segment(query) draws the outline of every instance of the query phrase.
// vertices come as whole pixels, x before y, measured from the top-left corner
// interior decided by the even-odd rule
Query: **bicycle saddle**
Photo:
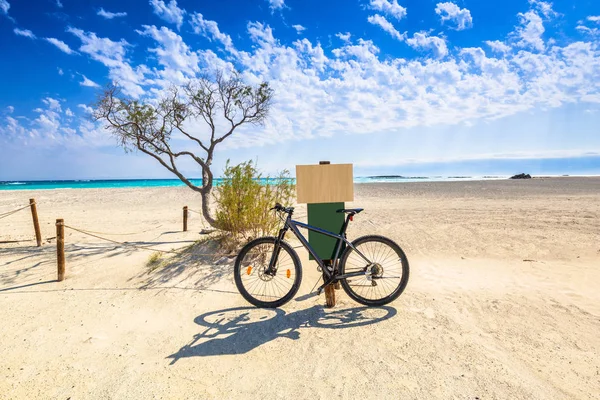
[[[340,209],[335,212],[340,213],[346,213],[352,215],[358,214],[364,210],[363,208],[356,208],[354,209]]]

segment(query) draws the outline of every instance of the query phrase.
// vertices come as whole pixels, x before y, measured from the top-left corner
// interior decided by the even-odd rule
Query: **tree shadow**
[[[193,319],[196,324],[206,327],[204,332],[194,335],[193,340],[184,346],[175,353],[166,357],[172,359],[170,366],[182,358],[201,356],[228,355],[244,354],[262,345],[280,337],[295,340],[300,339],[300,328],[323,328],[332,329],[353,328],[377,323],[393,317],[397,312],[395,308],[387,306],[381,307],[360,307],[327,311],[321,306],[316,305],[310,308],[299,310],[288,314],[283,309],[262,309],[251,307],[240,307],[214,311],[203,314]]]
[[[184,249],[177,254],[170,256],[154,267],[150,266],[147,270],[130,279],[141,279],[141,289],[148,289],[173,285],[179,285],[184,282],[198,289],[205,289],[218,282],[225,277],[233,275],[233,264],[235,260],[235,255],[221,248],[221,239],[213,237],[196,243]]]
[[[32,246],[20,246],[0,247],[0,260],[8,259],[0,262],[0,285],[4,286],[17,284],[25,276],[30,277],[45,273],[49,274],[56,273],[56,269],[45,271],[40,271],[40,266],[55,264],[56,260],[56,246],[48,245],[40,247]],[[67,265],[72,264],[76,267],[81,266],[83,262],[113,258],[119,256],[126,256],[142,250],[138,247],[152,247],[162,245],[175,245],[195,243],[191,240],[181,240],[177,241],[129,241],[122,244],[115,244],[103,242],[81,243],[65,243],[65,255]],[[31,264],[21,268],[13,268],[14,264],[29,262]],[[149,254],[153,251],[147,250]]]
[[[0,259],[6,257],[10,260],[0,262],[0,285],[11,285],[19,283],[25,277],[38,276],[47,272],[47,274],[56,274],[56,268],[51,268],[47,271],[40,270],[40,267],[53,264],[56,265],[56,246],[26,246],[24,247],[18,247],[0,248]],[[105,258],[109,258],[133,252],[135,249],[128,247],[123,247],[112,245],[89,243],[91,244],[69,244],[65,245],[65,254],[67,264],[78,263],[83,260],[95,257]],[[12,268],[14,264],[25,262],[29,261],[30,265],[20,268]]]

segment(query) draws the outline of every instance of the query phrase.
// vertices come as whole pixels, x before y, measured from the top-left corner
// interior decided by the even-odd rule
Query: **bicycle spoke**
[[[248,250],[239,261],[239,268],[236,269],[239,279],[239,283],[247,294],[258,301],[266,303],[270,303],[275,302],[285,297],[293,290],[297,290],[295,283],[297,280],[297,270],[294,259],[285,247],[281,247],[274,269],[273,273],[267,274],[274,249],[274,241],[268,241],[258,244]]]
[[[403,277],[403,272],[402,255],[397,252],[395,248],[383,241],[378,239],[373,239],[355,244],[356,250],[351,250],[345,261],[344,270],[344,274],[354,273],[360,271],[365,271],[369,274],[374,274],[370,280],[367,275],[360,278],[356,277],[347,278],[346,282],[349,289],[353,291],[361,298],[375,301],[386,298],[394,293],[400,287]],[[371,263],[367,263],[357,252],[361,252]]]

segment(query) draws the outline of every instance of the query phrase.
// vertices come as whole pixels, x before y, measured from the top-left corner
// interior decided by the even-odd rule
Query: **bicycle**
[[[243,247],[235,261],[234,272],[235,283],[241,295],[250,303],[261,308],[274,308],[282,306],[293,298],[299,289],[302,278],[301,263],[297,253],[284,239],[286,233],[290,229],[318,264],[318,268],[323,274],[324,283],[316,290],[319,295],[327,285],[339,282],[349,297],[361,304],[368,306],[381,306],[395,300],[404,290],[408,282],[409,274],[409,264],[406,256],[400,246],[388,238],[377,235],[362,236],[350,243],[346,236],[346,228],[355,215],[363,211],[362,208],[336,210],[347,214],[339,235],[292,219],[294,207],[284,207],[278,203],[272,208],[281,219],[282,214],[288,214],[277,237],[270,236],[254,239]],[[317,232],[337,239],[332,264],[326,263],[319,257],[297,227]],[[343,243],[347,245],[340,256]]]

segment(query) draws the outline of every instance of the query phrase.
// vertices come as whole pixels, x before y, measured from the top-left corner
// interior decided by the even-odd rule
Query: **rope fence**
[[[2,219],[12,215],[20,211],[30,207],[30,205],[27,205],[22,207],[2,214],[0,214],[0,219]]]
[[[99,236],[95,234],[95,232],[85,230],[69,226],[70,225],[64,225],[65,228],[70,229],[89,236],[112,243],[139,249],[143,250],[147,250],[165,253],[178,254],[180,252],[166,250],[162,250],[149,247],[145,246],[139,246],[131,243],[125,242],[121,242]],[[57,222],[58,225],[58,219]]]
[[[65,252],[65,229],[73,230],[72,231],[120,246],[136,249],[176,255],[184,252],[186,248],[178,250],[165,250],[156,248],[151,244],[143,246],[125,241],[118,241],[103,236],[131,236],[149,232],[149,230],[139,232],[123,233],[110,233],[93,231],[75,227],[65,224],[63,219],[56,219],[56,236],[51,239],[56,238],[57,250],[57,265],[58,281],[63,281],[65,278],[66,261]],[[38,248],[42,241],[37,213],[37,209],[35,199],[30,199],[30,204],[18,208],[4,213],[0,214],[0,219],[10,216],[27,208],[31,209]],[[183,232],[187,231],[188,219],[188,213],[192,212],[202,216],[202,212],[183,206]],[[231,251],[207,253],[194,253],[194,255],[216,257],[224,257],[231,258]],[[201,219],[204,233],[208,233],[203,219]],[[10,243],[19,241],[6,241],[1,243]]]
[[[11,211],[0,214],[0,219],[6,218],[23,210],[29,208],[31,209],[32,217],[37,245],[39,248],[42,243],[41,231],[40,229],[38,216],[37,211],[37,207],[35,199],[30,199],[29,205],[26,205]],[[5,241],[6,243],[15,242],[19,242],[17,241]]]
[[[178,251],[160,249],[150,246],[142,246],[127,242],[123,242],[100,236],[98,234],[107,235],[128,235],[126,234],[112,234],[90,231],[70,226],[65,224],[63,219],[56,219],[57,243],[57,267],[58,281],[63,281],[65,277],[66,261],[64,246],[65,246],[65,228],[82,234],[88,236],[118,245],[136,249],[177,255],[184,252],[185,248]],[[195,251],[194,255],[217,257],[229,257],[232,252],[202,253],[196,253]],[[133,233],[130,235],[134,235],[138,233]]]
[[[57,248],[57,265],[58,281],[63,281],[65,278],[65,266],[66,262],[65,251],[65,228],[101,240],[125,247],[168,254],[180,254],[186,250],[184,248],[178,251],[170,250],[165,250],[156,248],[151,245],[145,246],[141,246],[133,243],[117,241],[103,236],[131,236],[149,232],[149,230],[139,232],[121,233],[112,233],[92,231],[74,227],[65,224],[63,219],[56,219],[56,236],[51,239],[56,238]],[[31,208],[32,217],[36,239],[38,248],[42,245],[42,240],[37,211],[37,205],[35,199],[30,199],[30,203],[21,207],[0,214],[0,219],[4,219],[28,208]],[[188,212],[190,211],[202,216],[201,212],[191,209],[186,206],[183,209],[183,230],[187,231]],[[218,252],[214,253],[194,253],[195,255],[217,257],[231,256],[231,252]],[[0,241],[0,243],[16,243],[22,240],[8,240],[6,241]],[[203,230],[205,230],[205,225],[202,221]]]

